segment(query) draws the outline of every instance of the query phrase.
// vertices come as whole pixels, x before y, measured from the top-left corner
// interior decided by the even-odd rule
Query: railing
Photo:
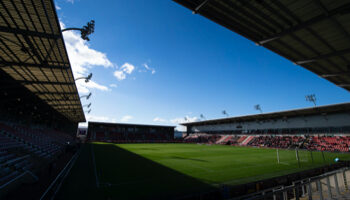
[[[41,200],[50,199],[54,199],[55,196],[59,190],[63,182],[68,174],[69,174],[70,170],[73,166],[81,151],[81,149],[80,148],[66,165],[62,171],[61,171],[43,194],[40,199]]]
[[[341,199],[346,197],[350,198],[350,193],[346,193],[349,189],[348,183],[348,178],[350,175],[350,170],[349,166],[344,168],[340,169],[317,176],[293,182],[293,184],[288,186],[280,186],[264,190],[251,194],[246,195],[239,197],[234,198],[231,200],[241,200],[245,199],[254,200],[270,199],[277,200],[288,200],[292,199],[299,200],[303,199],[304,200],[308,199],[309,200],[315,199],[319,200],[330,199]]]

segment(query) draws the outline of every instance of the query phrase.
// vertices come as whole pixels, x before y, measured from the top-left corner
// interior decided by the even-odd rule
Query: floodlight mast
[[[82,106],[85,107],[91,108],[89,107],[91,107],[91,103],[87,104]]]
[[[306,95],[305,97],[306,101],[312,102],[316,108],[316,98],[315,94],[309,94],[311,95]]]
[[[91,97],[92,93],[91,92],[87,95],[84,95],[80,96],[80,100],[82,98],[86,98],[87,100]]]
[[[263,113],[263,112],[261,108],[260,104],[258,104],[254,106],[255,110],[257,110],[261,112],[259,113]]]
[[[80,77],[75,79],[75,81],[83,79],[85,79],[85,82],[88,83],[91,79],[93,74],[91,72],[88,76],[84,77]]]
[[[89,37],[88,36],[92,34],[93,33],[94,33],[95,26],[95,22],[96,21],[92,20],[91,21],[86,24],[88,25],[81,27],[83,28],[73,28],[75,27],[63,29],[62,32],[66,31],[77,30],[81,32],[81,38],[84,40],[90,41]]]
[[[227,114],[226,110],[223,110],[222,113],[224,115],[227,117],[229,117],[228,112]]]
[[[89,114],[91,111],[91,109],[88,110],[83,112],[87,112]]]

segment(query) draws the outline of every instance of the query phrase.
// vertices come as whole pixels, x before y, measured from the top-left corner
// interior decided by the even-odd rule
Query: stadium
[[[317,105],[315,94],[307,95],[306,100],[315,106],[295,109],[288,109],[264,113],[259,104],[254,107],[259,114],[229,116],[226,111],[222,111],[224,118],[206,119],[201,113],[201,120],[182,120],[176,124],[166,125],[107,120],[92,120],[86,116],[91,112],[90,92],[80,96],[79,86],[93,82],[92,72],[80,77],[75,76],[70,55],[79,52],[69,51],[70,46],[63,34],[75,30],[82,44],[90,40],[90,35],[94,33],[95,21],[91,20],[81,28],[64,28],[58,13],[61,8],[52,0],[5,0],[0,2],[0,146],[0,199],[184,199],[296,199],[350,199],[350,102],[322,105]],[[200,15],[207,21],[213,21],[215,27],[223,27],[267,50],[310,72],[348,92],[350,87],[350,2],[323,0],[292,1],[184,0],[175,0],[167,2],[185,12],[192,12],[190,18]],[[132,73],[133,68],[126,68],[114,75],[121,80]],[[175,138],[178,125],[187,128]],[[144,64],[145,70],[154,75],[155,70]],[[87,122],[87,127],[78,127],[81,122]]]

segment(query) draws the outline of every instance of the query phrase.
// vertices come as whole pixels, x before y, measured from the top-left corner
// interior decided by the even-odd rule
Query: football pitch
[[[203,192],[213,190],[222,184],[231,185],[236,185],[283,175],[333,163],[335,158],[350,159],[350,154],[332,153],[311,152],[299,150],[297,156],[295,150],[279,150],[279,164],[276,149],[198,144],[127,144],[93,143],[84,145],[80,155],[64,183],[58,195],[58,199],[117,199],[164,198],[172,196],[182,196],[196,192]],[[299,164],[296,157],[299,156]]]

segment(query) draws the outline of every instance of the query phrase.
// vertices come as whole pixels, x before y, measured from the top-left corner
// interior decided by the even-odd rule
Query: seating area
[[[0,189],[3,188],[21,177],[29,171],[33,170],[39,165],[38,161],[43,160],[50,161],[55,156],[64,150],[65,146],[70,142],[73,142],[73,138],[67,134],[57,131],[37,127],[35,128],[30,128],[22,125],[11,123],[0,122]]]
[[[5,135],[1,134],[0,135],[0,188],[4,187],[6,184],[20,176],[26,171],[31,169],[33,165],[33,164],[30,160],[31,156],[28,154],[18,153],[16,150],[25,146],[21,143]]]
[[[201,143],[214,144],[223,137],[221,136],[223,135],[206,134],[192,134],[194,135],[190,135],[186,137],[185,137],[183,141],[187,143]]]
[[[0,135],[8,137],[6,139],[12,142],[1,142],[2,146],[6,146],[13,145],[11,146],[21,147],[35,154],[40,157],[48,158],[48,159],[54,156],[63,150],[63,147],[69,142],[73,142],[73,138],[67,134],[56,131],[49,130],[37,128],[30,128],[22,125],[14,124],[10,124],[0,123]]]
[[[310,136],[306,135],[298,136],[285,136],[261,135],[227,135],[215,134],[198,133],[194,134],[187,135],[183,140],[183,142],[188,143],[203,143],[212,144],[233,145],[274,148],[297,148],[295,147],[306,149],[319,151],[344,152],[349,152],[350,142],[350,136],[333,136],[335,137],[327,136]]]
[[[313,150],[339,152],[349,152],[350,138],[350,136],[340,137],[341,136],[331,137],[321,137],[313,136],[309,138],[308,142],[307,149]]]
[[[111,132],[107,134],[103,132],[96,132],[95,136],[96,136],[95,140],[100,141],[111,141],[119,143],[126,143],[131,142],[129,143],[147,142],[145,141],[149,142],[172,141],[173,139],[169,137],[171,136],[166,134],[146,133],[148,134],[140,133],[125,133]]]
[[[298,146],[298,147],[304,142],[305,138],[306,137],[300,136],[257,136],[248,143],[249,147],[250,146],[273,147],[271,148],[288,148],[294,146]]]
[[[335,137],[327,136],[257,136],[247,145],[252,146],[270,147],[275,148],[293,148],[297,147],[305,149],[320,151],[341,152],[349,152],[350,138],[349,136],[333,136]]]
[[[235,145],[239,144],[243,137],[230,135],[228,136],[224,139],[223,144],[230,145]]]

